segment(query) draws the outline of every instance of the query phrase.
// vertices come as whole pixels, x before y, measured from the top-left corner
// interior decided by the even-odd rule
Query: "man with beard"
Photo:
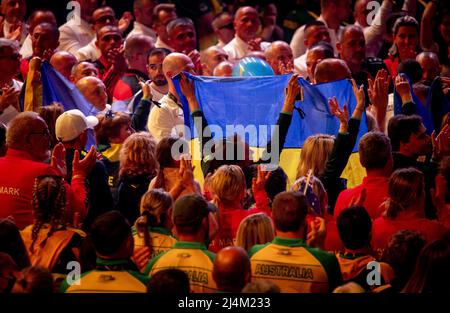
[[[142,85],[143,90],[139,91],[130,102],[129,108],[130,112],[134,112],[132,120],[132,127],[137,131],[144,131],[145,129],[149,113],[154,103],[160,101],[162,97],[168,93],[168,85],[162,69],[162,66],[164,59],[170,52],[169,50],[161,48],[156,48],[151,51],[148,57],[148,61],[147,70],[150,81]]]
[[[200,53],[196,49],[197,45],[196,32],[194,25],[191,19],[187,18],[177,18],[169,23],[167,26],[168,42],[174,52],[179,52],[187,55],[191,59],[194,64],[196,73],[200,75],[202,72],[202,67],[200,57]]]
[[[101,52],[100,58],[94,62],[95,65],[99,71],[99,77],[104,83],[107,89],[109,103],[111,103],[115,86],[124,73],[127,67],[125,58],[124,57],[123,41],[122,34],[116,26],[109,25],[101,28],[97,33],[97,39],[96,44]]]

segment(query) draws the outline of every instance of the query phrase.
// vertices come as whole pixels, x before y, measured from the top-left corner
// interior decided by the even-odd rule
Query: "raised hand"
[[[191,82],[182,72],[180,78],[180,88],[183,94],[186,98],[188,102],[190,111],[191,113],[199,109],[199,105],[196,98],[195,93],[195,88],[194,81]]]
[[[20,41],[22,33],[23,28],[23,24],[20,20],[18,23],[14,24],[11,26],[9,35],[6,38],[11,40]]]
[[[384,131],[385,118],[387,109],[388,102],[388,98],[389,78],[387,71],[383,69],[378,71],[375,80],[370,79],[368,80],[369,84],[368,93],[371,104],[370,109],[376,118],[381,131]]]
[[[62,143],[58,143],[54,148],[52,152],[51,159],[51,165],[62,177],[66,177],[67,173],[66,160],[66,151],[64,146]]]
[[[325,240],[326,234],[326,224],[324,219],[319,217],[317,217],[313,220],[315,221],[311,221],[310,226],[311,230],[310,231],[307,235],[307,243],[309,246],[322,248]]]
[[[395,79],[395,88],[402,100],[403,105],[404,103],[412,101],[412,97],[411,93],[410,86],[407,79],[401,75],[397,75]]]
[[[112,64],[114,70],[121,72],[125,71],[127,67],[126,61],[124,55],[124,46],[120,46],[122,47],[112,49],[108,52],[107,57],[108,62]]]
[[[448,124],[443,127],[438,135],[437,136],[435,131],[434,130],[431,136],[432,140],[433,150],[433,159],[438,160],[439,160],[443,157],[448,156],[450,155],[450,124],[449,126]]]
[[[142,82],[139,83],[141,87],[143,94],[142,100],[150,100],[152,99],[152,95],[150,86],[151,82],[149,81],[144,82],[146,83]]]
[[[252,188],[254,195],[256,191],[260,190],[264,190],[264,188],[269,177],[271,172],[266,170],[267,169],[260,164],[257,168],[257,177],[252,179]]]
[[[354,79],[352,79],[352,86],[353,92],[357,101],[357,104],[353,112],[352,117],[352,118],[361,120],[362,115],[364,110],[365,102],[364,88],[362,84],[359,88],[360,89],[357,88],[356,83]]]
[[[249,51],[261,51],[261,45],[262,39],[260,38],[254,38],[248,42],[248,47]]]
[[[301,91],[301,87],[298,82],[299,75],[297,74],[293,74],[289,80],[287,88],[286,93],[285,99],[283,107],[282,112],[287,113],[292,113],[294,109],[294,106],[295,100],[300,93]]]
[[[294,69],[293,62],[290,62],[286,63],[282,61],[279,61],[278,64],[278,70],[281,75],[288,74],[292,74]]]
[[[118,22],[118,27],[121,32],[124,33],[128,28],[134,18],[132,13],[127,11],[128,12],[124,12],[121,18]]]
[[[82,177],[87,177],[92,170],[96,162],[97,158],[97,152],[94,146],[91,146],[91,147],[87,155],[80,162],[79,151],[75,151],[74,157],[72,165],[73,169],[72,170],[73,176],[71,177],[74,177],[78,175]]]
[[[11,106],[15,107],[18,111],[20,111],[19,106],[19,98],[20,90],[15,90],[15,88],[13,87],[6,86],[1,90],[3,91],[1,95],[0,96],[0,112],[4,111],[7,107]]]
[[[341,110],[337,101],[336,97],[332,98],[334,99],[329,98],[328,100],[328,104],[330,108],[332,115],[336,116],[340,122],[340,126],[339,131],[341,133],[346,133],[348,129],[348,112],[347,105],[345,104],[343,105],[342,110]]]

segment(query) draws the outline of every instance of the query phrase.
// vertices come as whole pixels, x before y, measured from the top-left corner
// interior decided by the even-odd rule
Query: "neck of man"
[[[366,169],[367,177],[390,177],[390,172],[389,172],[384,168],[380,169]]]
[[[340,25],[341,21],[336,17],[336,13],[331,11],[327,9],[322,12],[322,16],[326,23],[328,28],[337,31]]]
[[[276,235],[277,237],[293,239],[305,239],[304,231],[304,227],[303,226],[297,231],[289,232],[285,232],[278,230],[276,230]]]
[[[163,85],[161,86],[157,85],[153,82],[151,82],[151,87],[156,90],[162,94],[167,94],[169,90],[169,88],[168,84]]]
[[[204,243],[204,233],[203,231],[199,231],[197,234],[193,235],[181,234],[177,234],[178,236],[179,241],[188,242],[193,242]]]

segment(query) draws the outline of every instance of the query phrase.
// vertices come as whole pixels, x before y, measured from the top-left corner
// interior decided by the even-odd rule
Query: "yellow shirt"
[[[151,244],[152,248],[150,258],[151,259],[169,250],[177,241],[172,235],[170,230],[164,228],[156,227],[149,227],[148,231],[151,239]],[[132,230],[134,240],[134,244],[135,248],[140,248],[145,246],[144,234],[139,233],[135,227],[133,227]]]
[[[309,247],[302,239],[293,239],[276,237],[272,242],[264,245],[257,245],[252,248],[249,253],[250,257],[252,274],[252,281],[263,280],[269,280],[278,285],[283,293],[326,293],[331,291],[342,283],[341,273],[336,258],[333,254],[317,249]]]
[[[183,271],[188,275],[190,282],[191,292],[198,293],[207,293],[216,292],[217,288],[215,282],[212,277],[213,265],[215,254],[207,250],[206,246],[202,243],[194,242],[184,242],[178,241],[171,249],[151,260],[145,269],[144,274],[151,276],[158,272],[158,271],[170,268],[176,268]]]

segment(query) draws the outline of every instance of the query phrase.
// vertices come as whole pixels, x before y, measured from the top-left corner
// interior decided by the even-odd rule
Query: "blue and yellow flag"
[[[195,92],[200,106],[209,124],[222,129],[221,137],[233,135],[236,129],[230,126],[242,125],[243,128],[255,126],[259,131],[261,125],[269,127],[260,132],[258,137],[245,138],[250,146],[256,148],[265,146],[272,133],[269,126],[275,125],[284,101],[286,88],[291,75],[264,76],[260,77],[230,77],[222,78],[195,76],[185,73],[188,78],[195,81]],[[343,80],[316,85],[312,85],[300,77],[299,82],[303,90],[303,101],[296,101],[296,107],[302,110],[302,115],[295,110],[281,157],[280,164],[288,174],[289,178],[293,181],[299,159],[300,149],[308,136],[318,133],[336,135],[339,128],[339,120],[331,114],[327,102],[328,98],[336,97],[340,106],[347,104],[350,115],[356,107],[356,99],[353,93],[352,85],[349,80]],[[350,186],[360,183],[365,173],[359,162],[358,156],[354,154],[350,160],[347,171]],[[186,125],[192,132],[191,140],[199,136],[194,129],[187,102],[184,96],[181,96]],[[365,115],[363,115],[357,141],[367,130]],[[182,95],[176,76],[175,86],[179,94]],[[354,149],[356,153],[358,145],[356,144]]]

